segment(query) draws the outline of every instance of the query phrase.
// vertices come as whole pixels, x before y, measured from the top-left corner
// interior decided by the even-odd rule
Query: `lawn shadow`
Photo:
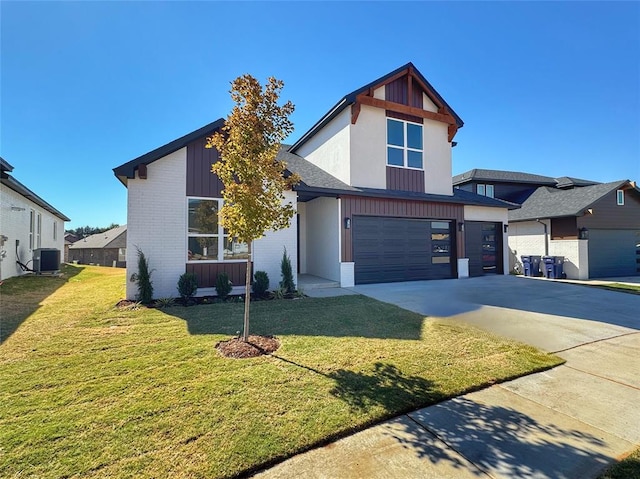
[[[420,340],[424,316],[360,295],[353,295],[330,298],[307,298],[296,300],[279,300],[251,302],[250,333],[259,335],[294,336],[360,337],[367,338]],[[190,334],[219,334],[233,336],[239,334],[243,326],[243,304],[221,303],[217,304],[190,306],[176,306],[163,310],[166,314],[183,319],[186,323]]]
[[[23,322],[39,308],[43,300],[53,293],[82,271],[83,267],[65,264],[59,276],[39,275],[31,274],[5,279],[0,286],[0,309],[1,313],[0,326],[0,344],[4,343],[20,326]]]
[[[445,460],[456,468],[461,464],[451,451],[455,451],[478,468],[477,475],[483,477],[485,472],[492,477],[530,477],[563,478],[591,477],[608,466],[614,459],[607,454],[607,444],[603,439],[589,433],[547,422],[539,421],[517,410],[505,406],[483,404],[466,397],[459,397],[409,414],[410,421],[397,421],[386,434],[393,436],[403,447],[412,451],[420,458],[435,464]]]

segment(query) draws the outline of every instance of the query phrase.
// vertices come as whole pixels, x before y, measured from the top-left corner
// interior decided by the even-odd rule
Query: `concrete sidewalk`
[[[508,277],[358,286],[355,291],[425,314],[461,321],[556,352],[568,362],[563,366],[459,397],[391,420],[325,446],[294,457],[255,476],[262,478],[308,477],[313,478],[512,478],[516,477],[581,479],[596,477],[611,462],[640,444],[640,314],[640,296],[555,283]]]

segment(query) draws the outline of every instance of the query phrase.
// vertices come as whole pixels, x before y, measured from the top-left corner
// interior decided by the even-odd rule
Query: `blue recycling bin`
[[[544,256],[542,260],[544,264],[544,277],[551,279],[560,279],[564,278],[563,264],[564,264],[564,256]]]
[[[526,276],[540,276],[540,270],[541,256],[531,255],[522,255],[521,258],[523,264],[524,274]]]

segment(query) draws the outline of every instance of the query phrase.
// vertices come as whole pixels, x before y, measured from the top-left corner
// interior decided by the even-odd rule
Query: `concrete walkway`
[[[595,478],[610,463],[640,444],[640,296],[555,282],[508,276],[469,279],[358,286],[353,291],[423,314],[460,321],[534,345],[563,357],[568,363],[550,371],[529,376],[456,398],[391,420],[331,444],[294,457],[255,476],[263,478],[522,478]]]

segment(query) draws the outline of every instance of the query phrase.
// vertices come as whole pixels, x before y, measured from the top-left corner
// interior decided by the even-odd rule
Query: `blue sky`
[[[126,223],[126,190],[114,177],[111,169],[227,114],[232,106],[228,93],[230,81],[246,72],[264,81],[270,74],[285,81],[284,98],[295,102],[293,142],[344,95],[411,60],[466,123],[456,136],[459,145],[453,150],[453,174],[473,168],[507,169],[556,176],[572,176],[604,181],[627,179],[640,181],[640,2],[293,2],[1,2],[0,7],[0,155],[15,167],[13,175],[73,220],[66,227]]]

